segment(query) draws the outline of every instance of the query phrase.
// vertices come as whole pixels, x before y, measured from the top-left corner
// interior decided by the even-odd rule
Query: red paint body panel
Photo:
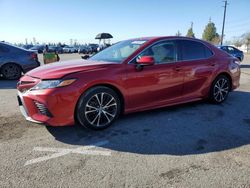
[[[141,109],[147,109],[151,107],[156,107],[166,103],[170,101],[176,101],[180,98],[182,94],[183,80],[183,76],[178,74],[180,73],[175,70],[176,66],[173,62],[173,64],[164,64],[144,67],[143,71],[137,71],[134,65],[132,64],[127,65],[127,72],[126,85],[129,86],[127,89],[129,93],[129,104],[127,107],[127,111],[135,111]]]
[[[54,64],[48,64],[45,66],[41,66],[28,72],[26,75],[29,75],[37,78],[44,79],[56,79],[64,77],[66,75],[73,73],[84,71],[88,71],[95,70],[99,68],[104,67],[107,65],[111,64],[113,63],[107,62],[96,62],[79,59],[80,60],[74,60],[62,62],[52,63]]]
[[[145,39],[150,40],[144,44],[131,55],[121,63],[99,62],[80,60],[75,60],[51,64],[37,68],[29,72],[22,77],[17,88],[20,91],[28,116],[37,121],[53,126],[58,126],[73,125],[75,122],[74,116],[77,103],[80,96],[90,88],[99,85],[105,85],[114,88],[119,91],[124,101],[124,112],[128,113],[156,108],[198,100],[208,97],[210,87],[213,81],[219,74],[223,73],[229,75],[232,81],[232,89],[238,88],[239,84],[240,72],[239,68],[230,68],[231,64],[235,59],[213,46],[203,41],[201,41],[213,51],[214,55],[208,59],[191,61],[181,61],[165,64],[160,64],[149,66],[145,66],[142,70],[138,71],[134,64],[129,64],[130,61],[143,50],[155,42],[167,39],[184,39],[189,40],[188,38],[178,37],[153,37]],[[42,80],[59,79],[73,78],[77,79],[74,83],[66,87],[50,89],[30,91],[29,89],[34,86]],[[37,101],[45,106],[53,116],[51,117],[42,115],[37,108],[34,101]]]

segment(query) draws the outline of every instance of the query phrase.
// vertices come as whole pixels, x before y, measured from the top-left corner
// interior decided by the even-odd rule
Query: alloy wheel
[[[101,127],[105,126],[111,122],[116,117],[117,113],[117,102],[115,98],[112,95],[105,92],[101,92],[94,95],[90,98],[86,104],[84,113],[88,123],[95,127]]]
[[[17,65],[13,64],[7,64],[3,66],[2,70],[2,74],[3,74],[5,78],[10,79],[17,79],[19,78],[21,74],[21,70],[20,69]]]
[[[214,86],[213,93],[214,100],[219,103],[225,100],[228,94],[229,90],[229,83],[228,79],[226,79],[222,77],[223,78],[218,79],[215,84]]]

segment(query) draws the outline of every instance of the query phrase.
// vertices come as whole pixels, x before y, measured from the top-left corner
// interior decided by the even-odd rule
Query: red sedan
[[[35,69],[25,74],[18,83],[18,99],[21,111],[27,120],[43,123],[47,125],[56,126],[74,125],[76,123],[89,128],[96,129],[102,129],[111,125],[120,114],[124,114],[194,101],[205,99],[209,99],[215,103],[222,103],[227,97],[230,91],[239,86],[240,72],[238,60],[212,45],[204,41],[192,38],[178,37],[152,37],[150,38],[141,38],[128,40],[120,42],[98,53],[87,60],[75,60],[64,62],[60,62],[43,66]]]

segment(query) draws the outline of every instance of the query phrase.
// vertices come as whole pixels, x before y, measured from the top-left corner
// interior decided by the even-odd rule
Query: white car
[[[67,46],[63,48],[63,52],[66,53],[73,53],[77,52],[77,49],[75,47]]]

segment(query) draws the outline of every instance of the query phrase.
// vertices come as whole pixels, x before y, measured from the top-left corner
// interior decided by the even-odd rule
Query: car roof
[[[26,51],[30,51],[24,48],[13,45],[9,43],[4,42],[0,42],[0,45],[2,45],[10,47],[16,49]]]
[[[152,36],[150,37],[145,37],[133,38],[129,40],[141,40],[154,41],[166,39],[181,39],[190,40],[204,42],[208,43],[207,42],[199,39],[195,38],[180,36]]]

